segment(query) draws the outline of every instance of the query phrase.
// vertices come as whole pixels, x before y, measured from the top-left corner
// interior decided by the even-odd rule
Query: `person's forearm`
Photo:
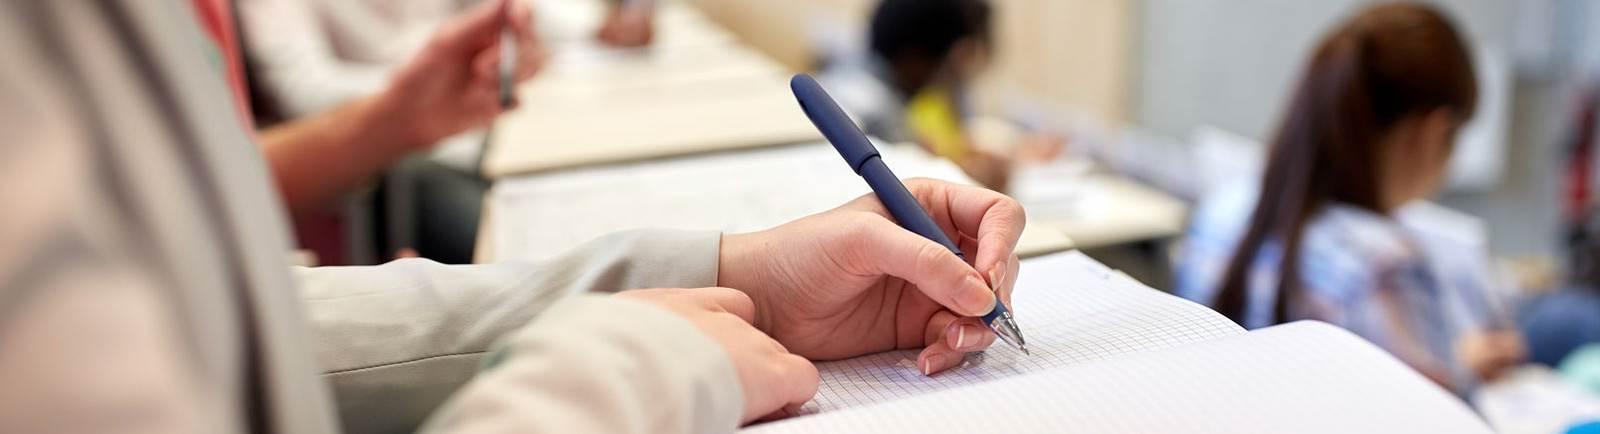
[[[392,106],[382,102],[383,94],[356,100],[330,111],[269,128],[261,132],[260,141],[283,200],[293,214],[299,215],[324,209],[362,183],[367,182],[410,152],[425,145],[384,109]]]
[[[514,263],[451,267],[420,259],[401,260],[374,267],[338,267],[296,268],[295,274],[325,381],[338,396],[337,405],[348,432],[413,432],[424,416],[471,377],[491,343],[541,315],[551,305],[574,294],[658,287],[702,288],[716,284],[716,259],[720,237],[717,232],[633,231],[605,236],[549,261],[536,264]]]
[[[728,433],[738,428],[745,399],[739,375],[728,352],[689,322],[667,310],[639,301],[588,294],[568,298],[500,341],[485,370],[460,389],[417,432],[429,434],[473,434],[515,432],[696,433]]]

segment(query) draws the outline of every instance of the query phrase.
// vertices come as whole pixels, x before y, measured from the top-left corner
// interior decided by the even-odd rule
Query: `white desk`
[[[484,173],[493,178],[584,166],[806,142],[821,138],[794,101],[786,83],[790,72],[761,53],[743,45],[689,7],[665,1],[657,26],[662,35],[700,35],[669,37],[648,48],[620,50],[600,47],[577,35],[556,45],[550,67],[518,89],[521,108],[500,118],[484,159]]]
[[[1174,238],[1182,234],[1187,221],[1188,206],[1176,197],[1120,176],[1092,171],[1088,166],[1074,169],[1048,169],[1047,173],[1019,174],[1014,181],[1013,193],[1027,208],[1030,219],[1068,236],[1082,249],[1112,246],[1144,241]]]
[[[595,167],[500,180],[488,195],[479,232],[477,261],[546,259],[607,233],[638,228],[663,228],[745,232],[765,229],[838,206],[870,191],[861,179],[849,170],[831,147],[821,142],[804,145]],[[902,177],[928,177],[973,184],[956,166],[911,147],[880,147],[885,159]],[[1018,255],[1029,256],[1071,249],[1073,240],[1030,220],[1018,245]]]
[[[588,54],[609,51],[625,51],[606,48],[593,39],[607,12],[607,2],[596,0],[534,0],[536,24],[542,38],[554,51],[584,51]],[[651,47],[659,49],[671,49],[708,44],[729,44],[737,38],[733,33],[719,26],[695,8],[678,1],[658,1],[653,24],[654,32]]]

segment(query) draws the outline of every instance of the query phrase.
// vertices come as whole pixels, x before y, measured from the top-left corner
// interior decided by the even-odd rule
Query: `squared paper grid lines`
[[[1013,295],[1014,312],[1033,353],[1030,357],[999,342],[982,354],[970,356],[961,367],[929,377],[923,376],[916,365],[917,350],[904,350],[818,364],[821,382],[817,396],[802,408],[804,413],[821,412],[881,402],[1050,369],[1121,354],[1175,346],[1244,332],[1237,325],[1209,309],[1152,289],[1108,269],[1080,253],[1071,252],[1024,261]]]

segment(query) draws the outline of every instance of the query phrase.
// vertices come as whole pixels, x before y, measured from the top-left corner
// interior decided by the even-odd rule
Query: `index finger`
[[[1014,252],[1026,221],[1024,210],[1014,199],[997,192],[979,187],[922,179],[913,179],[906,182],[906,187],[937,217],[941,211],[953,226],[957,236],[968,233],[978,240],[978,249],[973,261],[974,267],[986,277],[1006,272],[1007,262]]]
[[[512,8],[509,17],[516,35],[518,56],[518,62],[515,76],[517,81],[523,81],[533,77],[543,65],[549,53],[544,45],[535,28],[535,10],[527,2],[518,0],[510,3]]]

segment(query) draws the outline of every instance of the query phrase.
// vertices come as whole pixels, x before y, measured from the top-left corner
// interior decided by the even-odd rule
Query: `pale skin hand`
[[[285,202],[296,215],[318,211],[411,153],[423,151],[445,137],[487,125],[506,110],[498,104],[499,33],[507,24],[517,37],[519,53],[515,79],[520,82],[532,77],[544,63],[546,53],[532,26],[531,9],[522,1],[500,0],[485,2],[445,23],[433,36],[429,43],[393,76],[382,93],[359,99],[324,113],[261,130],[260,140]]]
[[[804,358],[790,353],[780,344],[753,326],[755,307],[751,299],[740,291],[727,288],[698,288],[694,289],[652,289],[625,291],[614,296],[646,302],[671,311],[687,320],[724,348],[735,367],[741,383],[745,402],[741,422],[746,423],[766,417],[787,414],[785,409],[796,407],[810,400],[817,391],[819,380],[815,366]]]
[[[654,5],[649,1],[635,2],[613,5],[608,12],[605,19],[597,31],[595,36],[599,41],[612,46],[628,48],[642,47],[650,44],[653,38]]]
[[[910,180],[907,187],[973,262],[968,264],[942,246],[896,226],[875,196],[866,195],[838,208],[761,232],[723,236],[718,285],[740,289],[755,301],[755,324],[795,354],[814,360],[833,360],[897,349],[923,348],[917,364],[928,375],[960,365],[966,353],[985,350],[997,337],[975,317],[990,312],[997,296],[1008,303],[1019,263],[1013,252],[1025,221],[1022,208],[1014,200],[993,191],[929,180]]]
[[[1463,360],[1479,379],[1486,381],[1495,381],[1520,363],[1526,356],[1526,346],[1519,333],[1506,331],[1486,331],[1467,334],[1458,339],[1456,349],[1459,358]]]
[[[520,1],[500,0],[480,4],[438,30],[433,40],[409,63],[395,73],[386,92],[396,116],[413,130],[412,135],[422,140],[424,147],[451,135],[488,125],[507,108],[500,106],[499,93],[500,34],[503,27],[509,26],[517,41],[517,64],[514,80],[519,82],[531,78],[544,63],[547,53],[532,26],[532,13],[528,5]]]

